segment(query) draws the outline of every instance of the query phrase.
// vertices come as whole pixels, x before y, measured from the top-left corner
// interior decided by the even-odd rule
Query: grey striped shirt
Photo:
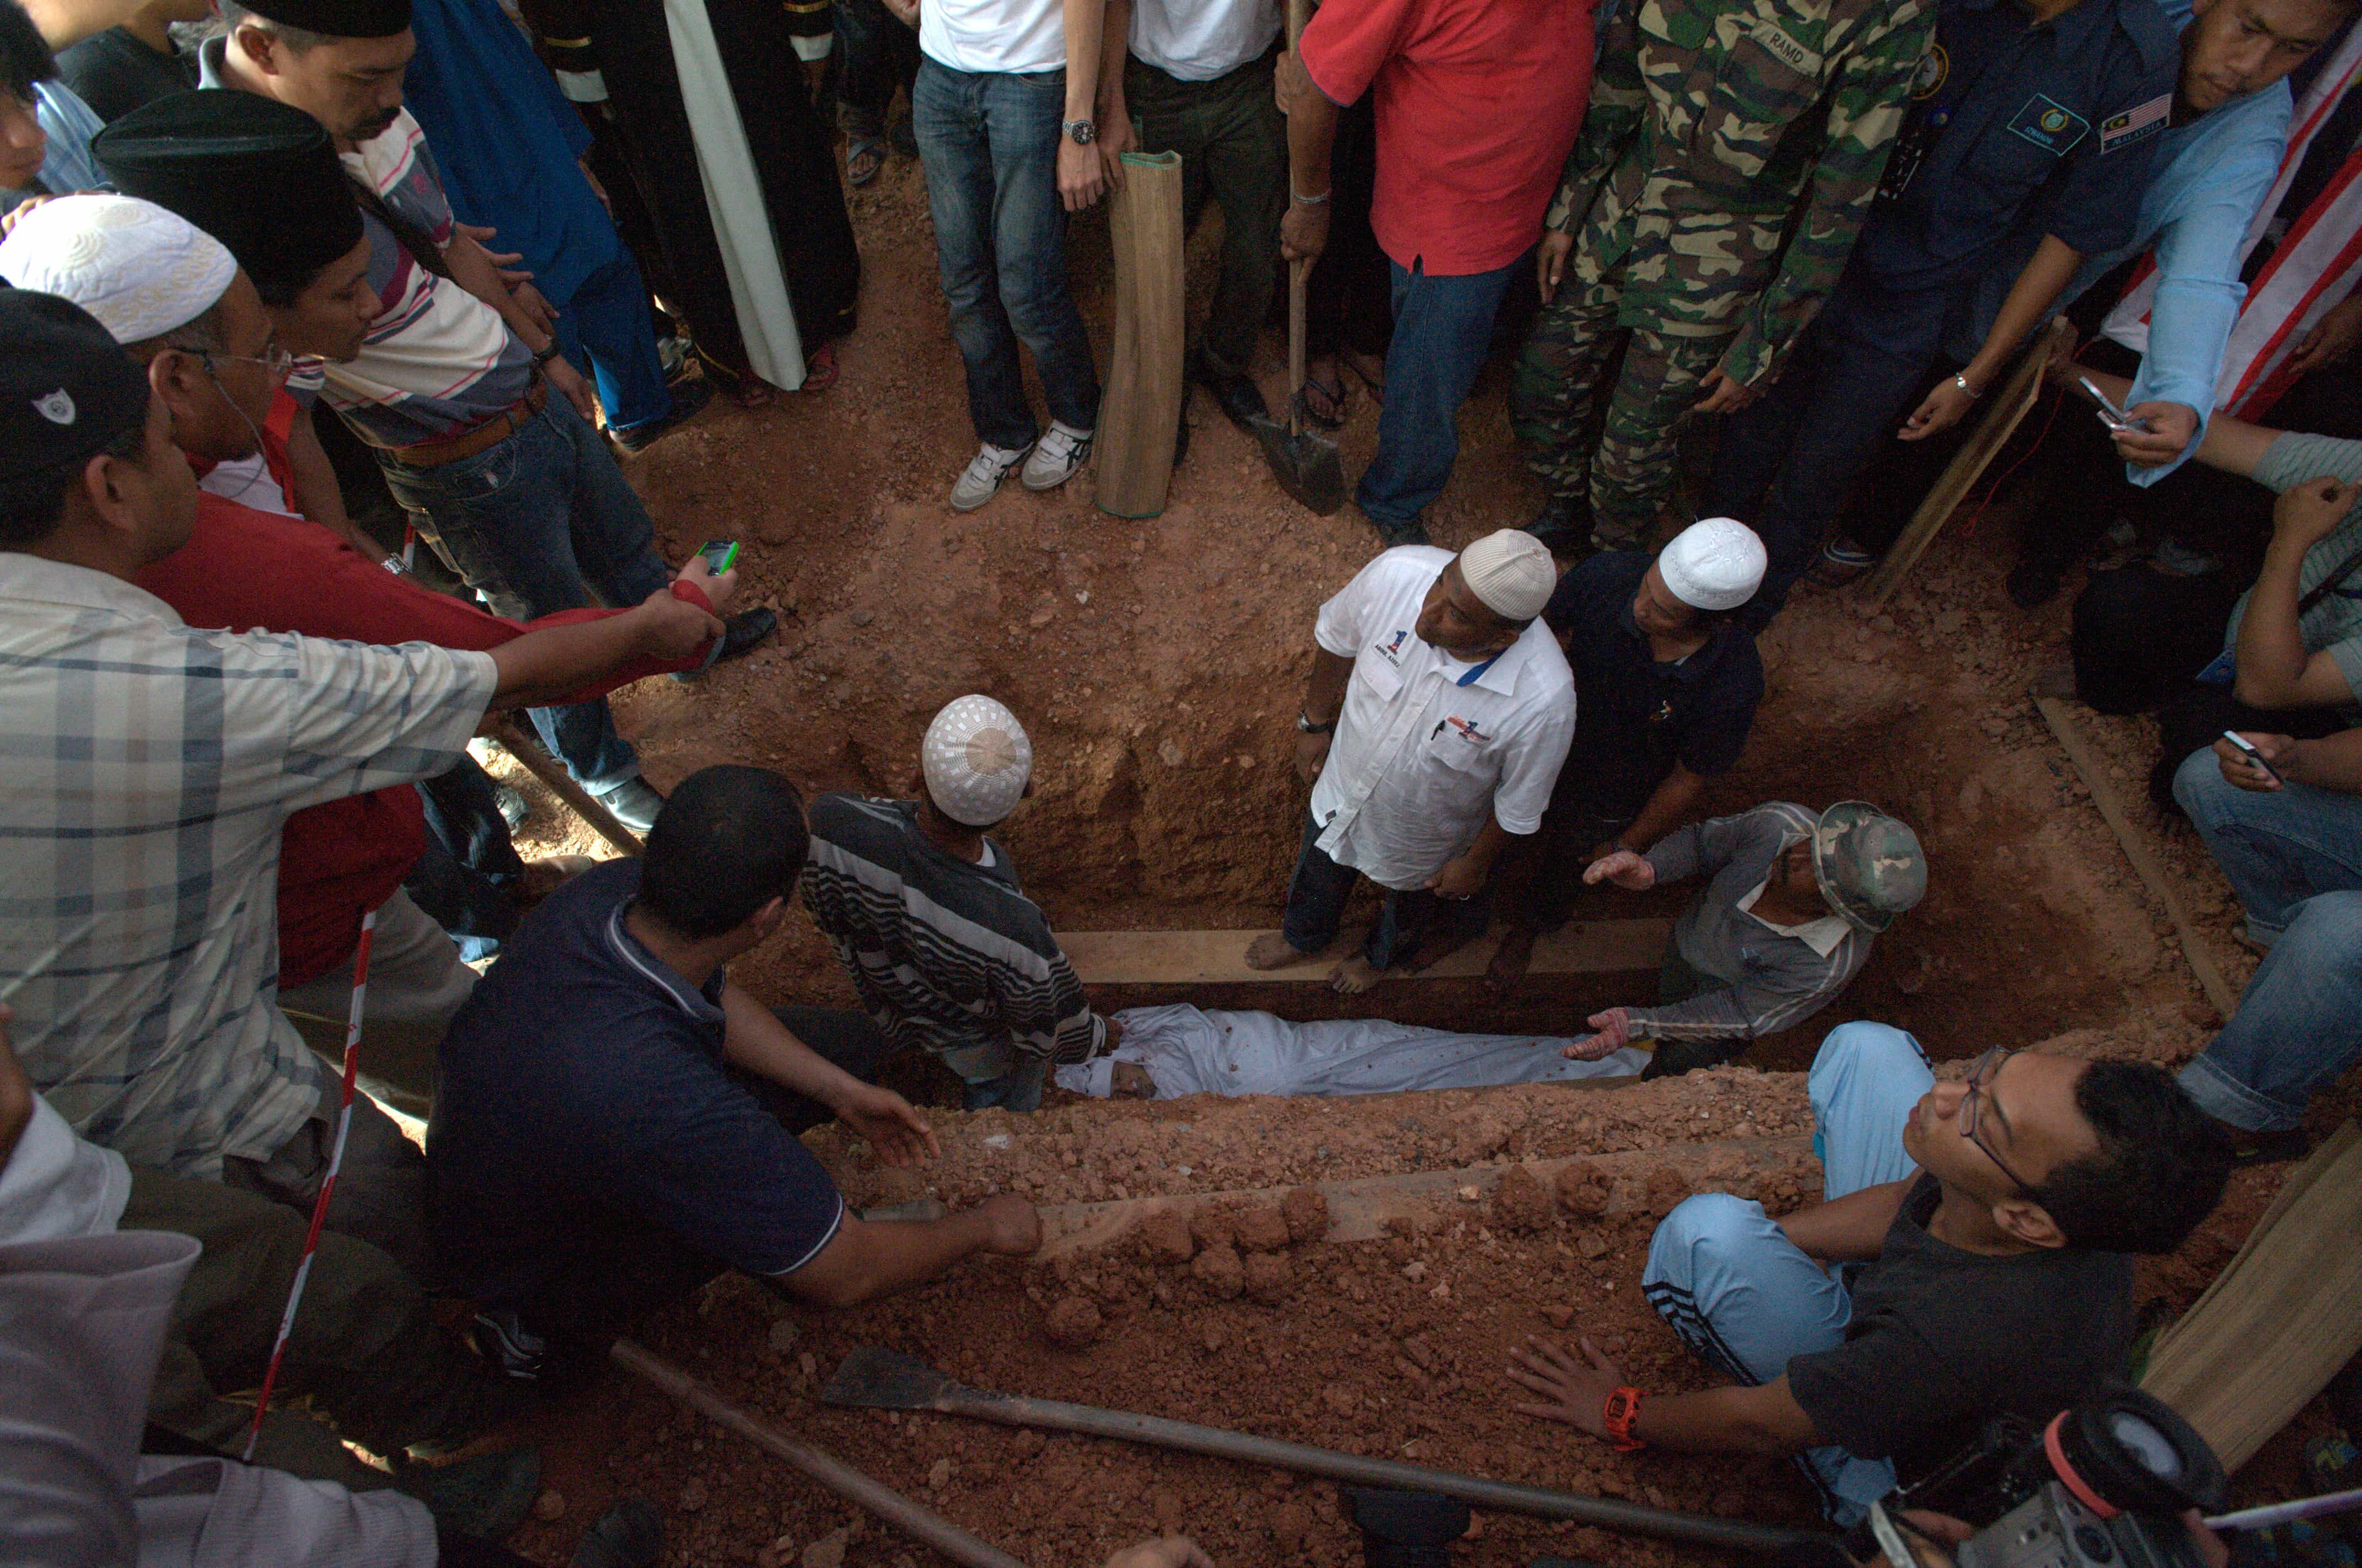
[[[1070,1063],[1087,1060],[1103,1046],[1105,1031],[1038,906],[1023,895],[1005,849],[987,839],[987,864],[969,865],[932,844],[918,828],[915,803],[830,793],[816,800],[810,810],[811,861],[800,886],[803,901],[849,971],[866,1006],[894,1046],[931,1051],[967,1083],[988,1081],[1012,1070],[1021,1055]]]

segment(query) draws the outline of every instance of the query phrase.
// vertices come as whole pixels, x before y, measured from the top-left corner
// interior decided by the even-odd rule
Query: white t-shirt
[[[1135,0],[1129,39],[1130,50],[1142,61],[1181,81],[1211,81],[1261,57],[1278,35],[1282,19],[1276,0],[1215,0],[1193,5],[1189,0]]]
[[[923,0],[919,29],[922,52],[940,64],[963,72],[1038,73],[1063,70],[1065,64],[1062,0]],[[1062,90],[1044,83],[1039,88],[1045,93]]]
[[[1539,619],[1487,666],[1461,662],[1421,640],[1415,628],[1426,594],[1454,554],[1435,547],[1406,546],[1381,553],[1319,611],[1315,635],[1323,651],[1355,659],[1334,740],[1311,797],[1311,813],[1325,825],[1318,845],[1332,858],[1397,891],[1414,889],[1472,844],[1491,814],[1512,834],[1537,831],[1573,734],[1577,703],[1572,673],[1554,636]]]

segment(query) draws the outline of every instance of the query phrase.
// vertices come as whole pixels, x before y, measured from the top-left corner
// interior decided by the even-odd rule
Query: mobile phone
[[[2079,378],[2081,387],[2097,403],[2099,418],[2113,430],[2138,430],[2146,433],[2151,428],[2146,419],[2136,419],[2116,404],[2095,384],[2087,377]]]
[[[718,576],[731,569],[739,555],[740,546],[736,541],[707,541],[699,547],[698,554],[705,559],[711,572]]]
[[[2277,784],[2285,784],[2285,779],[2263,756],[2258,748],[2235,731],[2225,730],[2222,737],[2234,745],[2246,758],[2262,770]]]

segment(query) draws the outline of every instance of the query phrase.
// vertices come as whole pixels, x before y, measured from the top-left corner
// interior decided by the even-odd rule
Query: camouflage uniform
[[[1521,352],[1510,394],[1514,429],[1531,449],[1530,466],[1553,495],[1575,495],[1589,482],[1596,544],[1630,548],[1649,534],[1674,463],[1674,428],[1717,362],[1744,385],[1764,386],[1840,273],[1901,124],[1911,81],[1934,36],[1933,0],[1627,0],[1606,33],[1585,124],[1546,223],[1562,233],[1581,225],[1562,283]],[[1601,367],[1618,328],[1632,332],[1595,458],[1582,448]]]

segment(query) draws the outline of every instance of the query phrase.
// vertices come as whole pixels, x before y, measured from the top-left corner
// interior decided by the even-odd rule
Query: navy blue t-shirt
[[[1562,790],[1572,785],[1584,793],[1587,812],[1629,820],[1677,764],[1706,778],[1728,771],[1738,760],[1765,687],[1761,664],[1753,638],[1733,625],[1721,628],[1705,645],[1679,663],[1660,662],[1632,617],[1631,605],[1654,556],[1643,550],[1596,554],[1564,574],[1543,613],[1547,624],[1565,640],[1577,690],[1577,730],[1570,757],[1583,762],[1561,771]]]
[[[787,1274],[816,1256],[842,1226],[845,1205],[825,1168],[724,1069],[721,973],[698,988],[656,959],[624,930],[624,914],[639,886],[640,863],[620,859],[577,877],[526,918],[447,1032],[428,1143],[429,1213],[438,1255],[458,1289],[489,1306],[515,1306],[569,1270],[596,1269],[600,1224],[632,1218],[661,1228],[687,1245],[753,1275]]]

